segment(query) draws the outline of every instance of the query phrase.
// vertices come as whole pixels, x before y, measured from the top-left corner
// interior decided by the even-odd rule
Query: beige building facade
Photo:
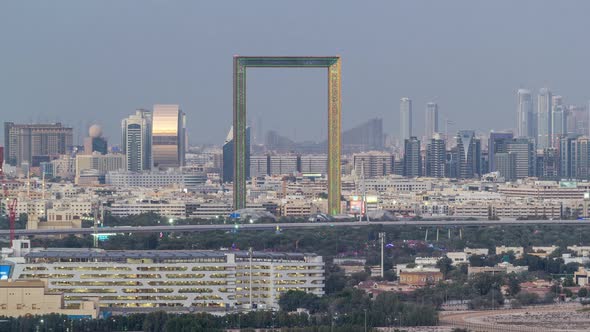
[[[97,298],[89,298],[74,305],[64,306],[63,293],[53,292],[49,292],[44,282],[37,279],[35,280],[0,280],[0,312],[3,316],[16,317],[30,315],[61,314],[71,316],[93,318],[97,318],[99,313],[99,307]]]

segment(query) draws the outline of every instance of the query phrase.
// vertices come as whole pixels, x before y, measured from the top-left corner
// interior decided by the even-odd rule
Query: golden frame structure
[[[247,195],[246,187],[246,67],[281,68],[301,67],[306,68],[327,68],[328,78],[328,214],[335,215],[340,213],[341,191],[341,58],[337,56],[322,57],[310,56],[299,57],[295,56],[235,56],[234,57],[233,80],[233,128],[234,150],[234,168],[233,201],[235,210],[246,208],[246,199]]]

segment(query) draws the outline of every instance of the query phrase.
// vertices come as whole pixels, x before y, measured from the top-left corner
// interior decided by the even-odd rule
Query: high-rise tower
[[[495,158],[495,153],[507,153],[507,142],[513,138],[513,134],[504,132],[491,132],[489,136],[488,145],[489,172],[493,172],[496,171]]]
[[[422,175],[422,168],[420,146],[420,141],[416,137],[412,137],[404,141],[404,176],[413,177],[418,177]]]
[[[574,178],[576,173],[575,166],[575,152],[576,140],[581,136],[576,134],[572,134],[562,138],[560,141],[559,155],[560,153],[559,162],[559,175],[561,179],[567,179]]]
[[[533,109],[533,101],[531,91],[526,89],[519,89],[517,93],[518,102],[517,113],[517,137],[527,137],[531,138],[536,136],[535,130],[536,126],[535,117]]]
[[[411,99],[403,97],[405,98],[401,98],[400,105],[400,139],[402,142],[412,137],[412,103]]]
[[[472,178],[481,174],[481,143],[479,139],[475,137],[475,132],[471,130],[464,130],[458,132],[456,139],[455,158],[457,170],[456,175],[459,178]]]
[[[564,136],[567,132],[567,113],[565,105],[563,103],[563,97],[558,95],[556,96],[552,96],[551,103],[551,126],[550,147],[557,147],[559,144],[559,139]]]
[[[572,163],[571,168],[572,172],[571,177],[576,179],[585,180],[590,179],[590,138],[586,136],[581,136],[572,142]]]
[[[540,90],[538,97],[537,120],[537,149],[544,149],[551,146],[552,115],[552,98],[551,93],[546,87]]]
[[[151,170],[152,166],[152,112],[148,110],[137,110],[136,113],[122,120],[121,124],[122,134],[122,151],[126,156],[126,170],[136,172]]]
[[[162,169],[184,166],[185,162],[185,115],[178,105],[154,105],[152,128],[152,155],[154,167]]]
[[[234,148],[233,129],[233,125],[229,131],[225,141],[223,145],[223,164],[222,179],[224,183],[233,182],[234,180]],[[251,151],[250,147],[251,141],[251,128],[246,126],[246,178],[250,178],[250,155]]]
[[[513,181],[517,179],[516,174],[517,165],[516,158],[516,154],[509,152],[499,152],[494,155],[494,162],[496,166],[496,170],[503,178],[504,176],[505,181]]]
[[[17,124],[10,122],[4,122],[4,133],[5,137],[4,144],[4,159],[6,163],[15,166],[19,166],[23,163],[27,163],[31,166],[35,166],[35,160],[39,160],[43,158],[47,159],[51,156],[63,155],[71,152],[73,144],[73,128],[64,127],[61,123],[47,124]]]
[[[372,178],[385,176],[391,174],[393,170],[394,156],[391,154],[383,152],[378,152],[374,151],[372,152],[353,154],[353,173],[359,179],[362,173],[365,178]]]
[[[560,139],[568,134],[567,124],[568,120],[568,112],[564,105],[558,105],[553,109],[552,116],[552,147],[558,148]]]
[[[505,141],[506,148],[506,152],[509,153],[514,154],[515,162],[515,169],[514,176],[516,179],[520,179],[535,175],[535,150],[534,145],[531,140],[524,138],[517,138]]]
[[[425,125],[425,133],[424,135],[426,140],[433,138],[434,134],[439,132],[438,121],[439,114],[438,113],[438,104],[431,102],[427,104],[426,108]]]
[[[446,155],[446,144],[445,140],[441,138],[440,134],[436,133],[430,140],[427,145],[426,158],[426,176],[431,177],[435,177],[440,178],[445,177]]]
[[[559,145],[558,143],[559,148],[548,148],[540,151],[540,153],[536,153],[535,170],[535,174],[539,179],[546,180],[560,180],[560,171],[561,167],[560,157],[561,141],[566,140],[566,136],[560,140]]]

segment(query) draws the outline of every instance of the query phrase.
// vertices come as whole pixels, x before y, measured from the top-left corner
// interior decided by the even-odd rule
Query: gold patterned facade
[[[164,169],[184,166],[185,160],[185,115],[180,109],[178,105],[154,105],[152,125],[152,156],[155,169]]]

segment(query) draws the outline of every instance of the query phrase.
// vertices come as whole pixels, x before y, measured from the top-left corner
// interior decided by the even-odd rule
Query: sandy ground
[[[579,311],[582,307],[578,305],[556,305],[554,306],[549,306],[530,308],[488,311],[467,311],[459,313],[443,312],[440,317],[441,324],[475,329],[483,331],[500,331],[504,330],[517,331],[532,331],[536,332],[547,331],[590,331],[590,312],[583,312]]]
[[[548,328],[566,331],[586,331],[590,330],[590,312],[564,311],[559,312],[529,312],[482,317],[482,321],[486,323],[494,323],[499,325],[516,326],[536,327],[541,328]]]
[[[442,326],[424,326],[422,327],[402,327],[400,330],[399,326],[397,329],[402,331],[415,332],[451,332],[453,328],[454,327]],[[378,328],[379,331],[388,332],[394,332],[396,328]]]

